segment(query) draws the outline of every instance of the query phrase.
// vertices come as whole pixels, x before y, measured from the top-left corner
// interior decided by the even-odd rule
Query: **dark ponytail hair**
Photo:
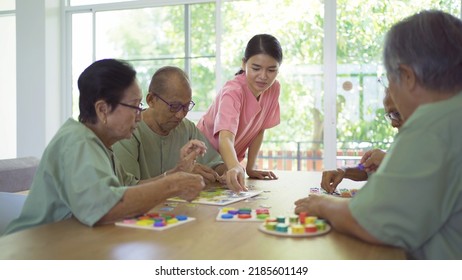
[[[246,47],[244,56],[242,61],[246,62],[250,58],[255,55],[261,54],[265,54],[270,56],[274,58],[281,65],[283,58],[283,54],[281,46],[278,40],[274,36],[267,34],[258,34],[251,38]],[[245,71],[242,69],[234,75],[239,75]]]

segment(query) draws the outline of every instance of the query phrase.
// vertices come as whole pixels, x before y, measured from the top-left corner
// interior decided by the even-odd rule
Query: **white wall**
[[[16,67],[15,59],[16,57],[16,39],[15,16],[0,16],[0,25],[2,28],[0,31],[1,50],[0,55],[0,101],[0,143],[0,159],[15,158],[16,156],[16,130]]]
[[[60,42],[60,0],[16,0],[16,40],[17,98],[17,157],[32,156],[41,157],[44,149],[62,123],[61,109]]]

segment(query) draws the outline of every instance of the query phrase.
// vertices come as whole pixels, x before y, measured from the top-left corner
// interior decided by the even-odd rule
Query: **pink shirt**
[[[227,130],[235,135],[235,140],[234,147],[239,161],[242,161],[248,148],[260,131],[276,126],[280,123],[280,111],[278,99],[280,92],[280,83],[276,80],[271,87],[261,94],[258,101],[247,86],[245,74],[236,75],[233,80],[228,81],[217,95],[216,98],[206,113],[199,121],[197,126],[207,138],[212,145],[218,150],[218,138],[220,130]]]

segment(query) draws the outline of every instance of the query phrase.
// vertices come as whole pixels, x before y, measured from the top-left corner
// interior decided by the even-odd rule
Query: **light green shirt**
[[[8,226],[4,233],[10,233],[30,227],[62,220],[75,216],[78,220],[91,227],[104,216],[121,198],[126,190],[126,186],[135,185],[138,181],[131,175],[126,173],[112,154],[110,150],[106,148],[97,136],[83,124],[70,118],[58,131],[45,150],[40,162],[20,217],[12,221]]]
[[[369,233],[385,243],[406,249],[413,258],[424,259],[462,259],[462,92],[451,99],[421,106],[416,110],[399,131],[391,148],[377,171],[358,194],[350,202],[349,207],[354,217]]]
[[[207,152],[204,156],[197,159],[197,162],[213,168],[224,162],[219,154],[197,128],[194,123],[184,118],[181,123],[166,136],[162,136],[152,131],[144,121],[140,122],[131,139],[120,141],[113,146],[114,153],[123,165],[125,170],[141,180],[151,178],[159,175],[170,169],[175,167],[180,157],[180,150],[189,140],[196,139],[203,141],[207,147]]]

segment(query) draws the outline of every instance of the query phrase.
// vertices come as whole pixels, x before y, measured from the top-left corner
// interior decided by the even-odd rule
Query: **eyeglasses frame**
[[[191,100],[191,101],[187,103],[188,105],[183,104],[179,103],[175,104],[170,103],[165,100],[156,93],[152,93],[153,95],[157,97],[170,107],[169,108],[170,112],[175,113],[177,113],[181,111],[182,109],[184,112],[188,112],[190,111],[194,108],[195,104],[195,102]],[[180,106],[178,109],[178,110],[173,109],[173,106],[179,104]]]
[[[131,108],[136,110],[136,114],[138,115],[142,114],[140,113],[144,111],[147,109],[142,106],[144,106],[143,103],[141,103],[137,106],[132,105],[121,102],[118,102],[118,104],[126,107]]]
[[[384,117],[391,123],[393,121],[401,122],[402,120],[400,113],[396,111],[391,111],[393,112],[389,112],[385,114],[384,113]]]
[[[388,89],[388,79],[384,75],[382,76],[377,78],[377,82],[378,82],[386,89]],[[385,80],[386,78],[387,80],[386,79],[386,83]]]

